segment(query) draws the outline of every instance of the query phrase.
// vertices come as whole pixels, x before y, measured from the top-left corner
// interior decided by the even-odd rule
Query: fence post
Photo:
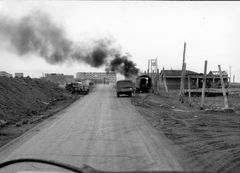
[[[156,91],[158,95],[159,93],[159,69],[157,69],[157,83],[156,88],[157,86],[157,91]]]
[[[204,71],[203,81],[202,90],[201,102],[200,109],[203,109],[204,100],[205,96],[205,92],[206,80],[207,64],[207,60],[205,60]]]
[[[222,66],[218,65],[220,76],[221,81],[222,89],[224,100],[225,109],[228,109],[229,108],[228,103],[227,97],[226,94],[225,87],[222,74],[221,67]]]
[[[166,79],[164,66],[163,68],[163,82],[166,93],[168,93],[168,89]]]
[[[190,76],[188,76],[188,88],[189,102],[190,107],[191,105],[191,89]]]
[[[186,63],[183,63],[183,68],[181,77],[180,90],[180,100],[183,104],[184,100],[184,85],[185,75],[186,67]]]

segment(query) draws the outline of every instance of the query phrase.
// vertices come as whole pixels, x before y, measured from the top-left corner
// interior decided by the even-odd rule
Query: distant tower
[[[158,68],[158,65],[157,58],[155,59],[149,59],[148,62],[148,69],[149,73],[156,73]]]

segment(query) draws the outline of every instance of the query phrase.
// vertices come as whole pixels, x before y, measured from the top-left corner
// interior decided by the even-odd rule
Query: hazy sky
[[[221,64],[223,70],[227,70],[232,65],[232,74],[235,74],[237,81],[240,81],[240,6],[240,2],[157,2],[124,2],[115,2],[111,1],[95,2],[86,1],[82,2],[78,1],[23,1],[19,2],[15,1],[0,1],[0,15],[6,15],[13,18],[18,18],[25,15],[34,10],[40,10],[49,14],[53,21],[64,28],[69,38],[77,42],[83,40],[87,37],[97,37],[105,35],[112,35],[121,46],[124,52],[129,52],[132,56],[131,58],[143,72],[147,67],[147,60],[153,58],[158,58],[158,65],[161,70],[163,66],[167,69],[181,69],[183,46],[183,42],[187,43],[186,57],[187,69],[199,72],[203,72],[204,60],[208,60],[208,70],[217,70],[218,64]],[[99,69],[92,68],[85,64],[76,64],[54,65],[47,64],[44,60],[33,55],[29,55],[24,57],[20,57],[3,48],[0,49],[1,56],[0,71],[7,71],[11,73],[18,72],[22,72],[33,77],[38,77],[42,75],[42,72],[61,72],[67,74],[74,74],[79,71],[103,71],[105,68]]]

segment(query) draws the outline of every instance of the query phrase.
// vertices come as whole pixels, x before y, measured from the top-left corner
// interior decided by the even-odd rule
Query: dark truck
[[[119,80],[121,81],[117,81],[116,86],[117,96],[118,98],[121,94],[125,94],[129,96],[130,97],[132,96],[133,90],[133,84],[131,80]]]
[[[148,76],[146,75],[142,75],[137,78],[136,79],[136,85],[135,83],[136,87],[136,93],[148,93],[151,89],[152,85],[152,81],[151,83],[152,79]]]

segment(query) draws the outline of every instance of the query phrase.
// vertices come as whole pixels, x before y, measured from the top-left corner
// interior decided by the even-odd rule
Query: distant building
[[[64,84],[74,82],[74,76],[72,75],[66,75],[59,73],[47,73],[46,72],[45,77],[42,78],[52,82],[56,83],[60,85],[66,85]]]
[[[92,80],[98,83],[104,83],[104,81],[109,81],[111,83],[115,83],[116,81],[116,72],[77,72],[76,75],[76,80]]]
[[[15,73],[15,77],[24,77],[24,74],[22,73]]]
[[[0,71],[0,76],[4,77],[2,76],[7,77],[12,77],[12,74],[8,73],[4,71]]]

